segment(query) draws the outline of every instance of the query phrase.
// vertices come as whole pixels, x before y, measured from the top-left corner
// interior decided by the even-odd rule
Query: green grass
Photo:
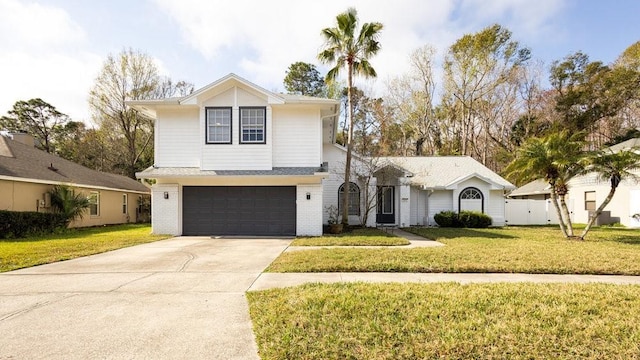
[[[108,251],[139,244],[160,240],[169,236],[151,235],[151,229],[149,225],[120,225],[112,226],[77,229],[71,229],[59,234],[19,239],[6,239],[0,240],[0,272],[2,272],[84,256]]]
[[[565,240],[556,227],[511,227],[489,229],[444,229],[434,228],[408,229],[421,235],[445,243],[445,247],[406,249],[333,249],[311,250],[284,253],[270,265],[267,271],[274,272],[473,272],[524,273],[589,274],[611,274],[640,275],[640,231],[608,227],[593,229],[587,241]]]
[[[321,237],[298,238],[292,242],[291,246],[383,246],[406,245],[411,243],[407,240],[386,232],[373,228],[356,228],[340,234],[326,234]]]
[[[640,287],[597,284],[478,284],[463,285],[452,283],[428,284],[312,284],[299,287],[247,293],[260,356],[264,359],[436,359],[640,359]]]

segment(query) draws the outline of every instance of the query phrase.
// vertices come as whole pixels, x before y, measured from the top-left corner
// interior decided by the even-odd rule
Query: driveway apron
[[[287,247],[291,240],[281,239],[212,239],[208,237],[179,237],[82,258],[0,274],[0,359],[92,359],[97,358],[120,359],[258,359],[245,293],[264,269]]]

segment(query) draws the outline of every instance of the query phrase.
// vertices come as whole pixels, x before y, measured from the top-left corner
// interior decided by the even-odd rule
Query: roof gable
[[[265,89],[235,74],[231,73],[226,76],[219,79],[201,88],[180,100],[180,104],[187,105],[197,105],[218,94],[226,91],[234,87],[240,87],[249,92],[259,97],[266,99],[267,103],[272,104],[283,104],[285,101],[280,95]]]

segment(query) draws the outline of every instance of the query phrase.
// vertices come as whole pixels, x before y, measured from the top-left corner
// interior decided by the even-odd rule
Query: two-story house
[[[130,101],[129,106],[155,119],[155,164],[136,176],[156,180],[152,190],[152,224],[154,232],[181,235],[203,235],[314,236],[322,234],[323,223],[327,222],[326,206],[339,206],[341,196],[350,196],[350,223],[363,223],[363,214],[372,210],[365,224],[387,223],[400,226],[419,225],[433,225],[433,215],[441,210],[473,209],[490,213],[496,225],[504,224],[504,191],[515,187],[470,157],[375,158],[375,168],[367,167],[373,161],[358,158],[355,162],[351,186],[345,186],[343,179],[345,150],[334,142],[341,105],[337,100],[273,93],[232,73],[185,97],[144,101]]]

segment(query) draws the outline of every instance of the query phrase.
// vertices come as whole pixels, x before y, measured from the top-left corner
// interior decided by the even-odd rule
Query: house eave
[[[0,175],[0,180],[13,181],[28,183],[42,184],[47,185],[64,185],[79,188],[104,190],[120,192],[124,192],[142,194],[147,195],[150,193],[141,191],[128,189],[107,187],[87,184],[83,184],[71,182],[63,182],[47,180],[26,178],[15,177],[11,176]]]

